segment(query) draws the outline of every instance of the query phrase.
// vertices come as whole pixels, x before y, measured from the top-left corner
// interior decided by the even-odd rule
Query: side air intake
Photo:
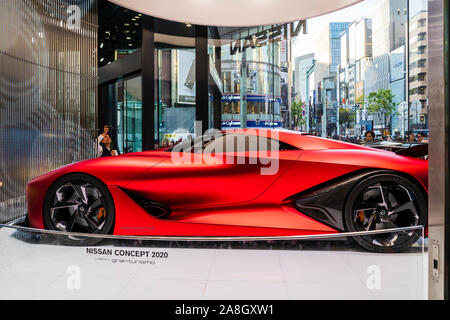
[[[162,220],[166,219],[170,216],[171,212],[170,208],[164,204],[158,203],[140,196],[132,193],[126,190],[122,190],[131,198],[141,207],[151,215],[156,218]]]

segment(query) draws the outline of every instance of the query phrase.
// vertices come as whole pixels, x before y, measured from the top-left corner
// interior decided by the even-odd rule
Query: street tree
[[[299,128],[305,126],[306,124],[306,118],[304,115],[304,104],[301,100],[297,100],[292,103],[291,109],[291,113],[293,118],[294,126],[295,128]]]
[[[351,124],[355,122],[356,116],[355,118],[355,114],[351,109],[343,108],[345,107],[340,107],[339,110],[339,122],[340,126],[344,127],[345,129],[349,129]]]
[[[389,122],[389,134],[391,131],[391,121],[390,121],[393,116],[399,115],[398,110],[397,112],[398,103],[393,101],[395,96],[390,89],[382,89],[370,93],[365,100],[365,107],[369,115],[377,115],[384,120],[384,127],[386,128]]]

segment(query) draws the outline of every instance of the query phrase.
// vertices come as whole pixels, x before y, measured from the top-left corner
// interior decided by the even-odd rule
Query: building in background
[[[338,96],[339,106],[355,113],[355,122],[352,133],[348,128],[343,128],[339,133],[361,135],[361,123],[362,114],[360,111],[360,103],[364,96],[364,91],[367,71],[372,59],[372,20],[368,18],[363,18],[352,23],[346,31],[341,34],[341,63],[339,67],[338,88]]]
[[[345,31],[347,31],[351,23],[349,22],[331,22],[324,27],[315,43],[314,50],[315,59],[320,63],[328,65],[328,69],[325,76],[327,77],[336,75],[338,72],[337,68],[341,61],[341,34]]]
[[[401,46],[390,53],[390,90],[394,96],[393,101],[400,107],[403,103],[406,99],[406,62],[406,46]],[[407,108],[401,107],[402,112],[398,112],[398,114],[394,115],[392,118],[390,126],[391,131],[390,133],[392,136],[405,135],[407,130],[407,121],[404,120],[408,118],[407,117]],[[405,111],[406,113],[402,113]]]
[[[314,65],[314,55],[315,54],[311,53],[295,58],[295,79],[294,77],[295,87],[296,99],[303,102],[307,101],[308,97],[306,81],[307,77],[307,73],[310,68]]]
[[[372,14],[373,19],[372,40],[372,48],[373,58],[368,68],[365,86],[365,96],[380,89],[392,89],[392,82],[397,95],[395,98],[396,102],[404,101],[404,95],[400,96],[401,87],[405,88],[406,82],[405,77],[399,78],[396,76],[392,77],[391,72],[399,67],[393,67],[391,60],[393,54],[396,60],[399,53],[406,44],[407,34],[407,18],[408,12],[407,7],[407,0],[379,0],[374,2]],[[366,120],[373,122],[373,129],[386,135],[388,127],[398,127],[398,119],[395,117],[385,124],[382,115],[368,115]]]
[[[347,31],[351,23],[349,22],[330,22],[321,32],[315,45],[314,54],[316,61],[314,75],[316,80],[315,89],[318,94],[317,97],[316,107],[321,109],[320,124],[317,128],[321,136],[325,137],[337,134],[338,120],[338,88],[339,66],[341,63],[341,37],[342,33]]]
[[[422,0],[418,1],[416,0],[414,5],[412,5],[410,10],[409,33],[409,92],[410,114],[410,123],[411,129],[422,129],[428,127],[428,103],[427,80],[427,72],[428,50],[427,45],[428,19],[427,2]]]
[[[290,41],[284,40],[256,47],[251,44],[245,39],[254,39],[259,33],[270,32],[271,26],[250,28],[219,28],[219,34],[221,50],[221,76],[223,83],[222,110],[222,129],[247,127],[252,128],[258,127],[275,128],[283,126],[282,111],[289,111],[289,99],[288,94],[292,81],[289,76],[289,68],[287,56],[290,49]]]
[[[307,120],[305,126],[305,130],[309,132],[311,124],[309,120],[311,117],[311,109],[309,105],[309,101],[308,82],[308,73],[314,66],[315,62],[313,53],[311,53],[295,58],[295,75],[294,80],[295,96],[293,99],[297,101],[301,100],[305,107],[305,117]]]
[[[382,118],[375,115],[367,117],[372,121],[376,130],[385,131],[389,126],[391,130],[390,134],[405,136],[412,129],[427,128],[427,115],[428,111],[426,78],[427,72],[427,22],[428,18],[427,7],[427,2],[423,0],[383,0],[374,2],[373,13],[373,59],[367,73],[365,89],[365,95],[380,89],[390,89],[394,95],[394,101],[398,106],[397,114],[392,116],[389,124],[384,125]]]
[[[355,113],[354,125],[347,125],[339,133],[350,135],[359,135],[370,129],[386,134],[403,136],[410,130],[427,128],[428,123],[427,74],[427,39],[428,17],[426,0],[378,0],[372,2],[371,16],[361,18],[351,23],[328,23],[314,42],[313,58],[314,62],[305,79],[300,75],[296,76],[296,89],[302,97],[306,91],[308,109],[310,113],[310,130],[317,130],[322,136],[329,135],[335,121],[339,125],[339,115],[338,108],[342,107]],[[368,114],[363,103],[366,96],[381,89],[390,89],[394,96],[394,101],[398,106],[397,110],[386,122],[382,114]],[[296,58],[296,71],[307,60],[311,59],[310,54]],[[333,91],[330,81],[334,77],[334,87],[337,92]],[[336,95],[337,106],[332,102]]]

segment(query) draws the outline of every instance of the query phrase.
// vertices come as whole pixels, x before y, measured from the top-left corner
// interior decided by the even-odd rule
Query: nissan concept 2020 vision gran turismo
[[[428,161],[410,156],[404,150],[401,155],[395,153],[289,131],[243,129],[223,132],[185,141],[171,149],[145,152],[89,160],[65,166],[37,178],[27,184],[28,221],[31,227],[75,233],[182,237],[274,237],[331,234],[422,226],[427,226]],[[377,232],[354,237],[357,243],[366,249],[377,252],[398,252],[418,241],[418,235],[411,231],[381,234]]]

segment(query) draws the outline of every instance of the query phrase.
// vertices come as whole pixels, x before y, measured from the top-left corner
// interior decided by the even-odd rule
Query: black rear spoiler
[[[422,144],[418,145],[415,145],[409,148],[403,149],[396,151],[397,156],[398,155],[407,156],[411,157],[420,158],[427,156],[428,156],[428,144]]]

